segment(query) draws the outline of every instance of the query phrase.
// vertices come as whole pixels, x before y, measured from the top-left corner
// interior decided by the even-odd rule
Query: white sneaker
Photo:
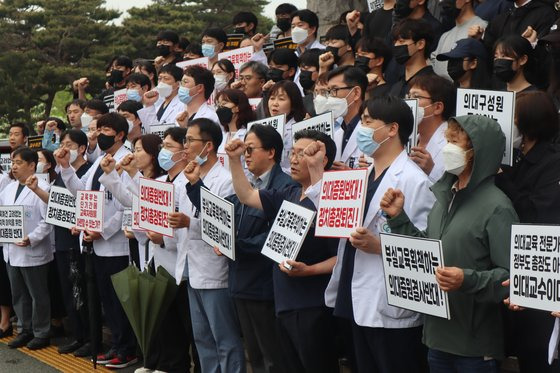
[[[156,372],[152,370],[144,367],[142,367],[137,369],[133,372],[136,373],[152,373]]]

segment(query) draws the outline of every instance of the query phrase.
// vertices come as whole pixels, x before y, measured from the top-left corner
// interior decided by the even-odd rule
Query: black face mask
[[[289,30],[291,26],[291,22],[289,18],[280,18],[278,19],[276,24],[279,29],[283,32],[285,32]]]
[[[120,70],[112,70],[108,78],[107,82],[112,86],[116,84],[121,83],[124,79],[124,72]]]
[[[271,80],[275,83],[279,82],[279,81],[283,80],[283,77],[284,71],[279,69],[274,68],[270,68],[268,71],[266,76],[267,80]]]
[[[334,63],[338,65],[339,62],[341,57],[339,55],[339,48],[330,46],[327,46],[325,50],[327,52],[331,52],[334,57]]]
[[[223,106],[216,108],[216,113],[222,125],[227,127],[231,121],[233,117],[233,112],[231,108]]]
[[[447,67],[447,71],[449,75],[453,81],[458,81],[466,72],[463,67],[463,60],[462,58],[458,58],[456,59],[449,59]]]
[[[411,57],[408,50],[408,45],[400,45],[398,46],[393,46],[393,55],[397,63],[402,65],[406,64],[406,63],[410,58]]]
[[[245,28],[243,27],[238,27],[233,30],[234,35],[235,34],[245,34],[246,32],[245,33]]]
[[[99,134],[97,138],[98,143],[99,147],[102,151],[105,151],[111,148],[115,143],[115,136],[110,136],[103,134]]]
[[[170,55],[171,53],[170,46],[164,45],[159,45],[158,47],[157,45],[158,54],[159,56],[166,57]]]
[[[306,91],[310,90],[313,86],[315,82],[312,80],[312,76],[313,72],[309,71],[305,71],[301,70],[300,72],[299,79],[300,84],[305,91]]]
[[[370,58],[363,56],[358,56],[355,60],[354,66],[357,68],[358,68],[367,74],[370,70],[369,66]]]
[[[505,59],[494,59],[493,71],[494,75],[501,81],[507,83],[511,81],[516,74],[516,70],[515,72],[512,67],[513,65],[513,60]]]
[[[409,7],[410,0],[397,0],[395,5],[394,8],[394,13],[397,19],[403,19],[407,17],[412,13],[414,9]]]

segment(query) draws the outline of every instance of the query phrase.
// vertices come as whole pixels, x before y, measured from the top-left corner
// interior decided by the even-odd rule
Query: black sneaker
[[[48,347],[50,344],[50,339],[48,338],[41,338],[35,337],[27,344],[27,348],[31,350],[37,350]]]
[[[8,347],[13,348],[19,348],[24,346],[28,344],[33,338],[33,334],[29,332],[22,332],[22,333],[16,336],[13,340],[8,343]]]
[[[84,344],[81,347],[74,351],[73,355],[76,357],[81,358],[86,358],[92,356],[92,348],[90,343],[88,342]]]
[[[112,369],[120,369],[128,367],[138,362],[138,358],[136,356],[132,355],[130,356],[120,356],[116,357],[106,364],[105,363],[105,368]]]
[[[68,344],[64,345],[58,347],[58,353],[61,354],[66,354],[71,353],[83,346],[83,343],[74,340],[74,341]]]

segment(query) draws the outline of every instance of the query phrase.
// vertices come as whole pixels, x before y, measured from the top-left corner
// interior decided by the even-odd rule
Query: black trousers
[[[99,294],[105,315],[105,319],[111,331],[112,337],[112,348],[121,356],[134,355],[136,350],[136,339],[127,317],[115,292],[111,280],[110,276],[123,270],[128,266],[129,260],[129,256],[107,257],[103,257],[93,254],[93,261],[97,285]]]
[[[60,286],[58,270],[57,265],[54,260],[49,263],[48,276],[48,285],[50,297],[51,307],[51,318],[56,319],[60,319],[67,316],[62,293]]]
[[[182,373],[190,371],[191,363],[194,364],[194,372],[200,372],[200,364],[194,342],[192,328],[186,280],[179,285],[176,296],[169,308],[167,313],[160,326],[159,331],[155,336],[151,345],[149,355],[144,357],[144,367],[149,369],[162,371],[170,373]],[[190,352],[192,350],[192,359]]]
[[[6,263],[3,256],[3,249],[0,245],[0,306],[5,306],[12,307],[12,296],[11,292],[10,283],[7,272]]]
[[[363,327],[353,323],[352,329],[357,368],[359,373],[393,373],[397,372],[418,373],[423,373],[428,372],[427,357],[427,349],[421,342],[423,327],[405,328],[396,329]]]
[[[291,364],[290,372],[321,373],[334,373],[339,371],[338,362],[335,344],[335,330],[336,326],[330,310],[325,307],[315,307],[279,313],[277,317],[279,328],[279,334],[283,351],[286,356],[285,360],[287,364]]]

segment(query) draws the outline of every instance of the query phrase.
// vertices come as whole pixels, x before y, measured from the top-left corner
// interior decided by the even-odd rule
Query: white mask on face
[[[128,126],[128,133],[129,133],[133,130],[134,126],[134,125],[133,121],[129,120],[127,120]]]
[[[432,117],[435,115],[433,114],[426,116],[425,115],[425,109],[433,105],[434,104],[431,104],[424,107],[418,106],[417,111],[417,123],[419,124],[423,119],[427,119]]]
[[[71,164],[75,162],[78,157],[78,153],[79,154],[77,150],[71,149],[70,152],[70,156],[69,161]]]
[[[45,172],[46,164],[42,162],[38,162],[37,165],[36,169],[36,173],[38,173],[40,174]]]
[[[84,112],[81,116],[80,119],[82,126],[82,128],[88,128],[89,125],[93,119],[94,118],[90,115]]]
[[[214,74],[215,84],[215,90],[217,91],[221,91],[226,88],[228,82],[227,81],[227,75],[220,74],[216,74],[215,76]]]
[[[173,88],[171,85],[161,82],[159,82],[156,88],[158,92],[161,97],[166,98],[170,96],[173,90]]]
[[[343,98],[329,96],[327,99],[326,107],[331,110],[335,119],[340,117],[344,117],[347,114],[349,105],[347,101],[347,98],[353,90],[349,90],[351,91]]]
[[[517,125],[514,125],[513,128],[512,138],[513,146],[514,149],[520,149],[522,144],[523,137],[519,132]]]
[[[447,143],[442,150],[443,159],[445,171],[455,175],[460,175],[466,167],[467,163],[466,156],[467,151],[460,147],[456,145],[451,143]]]
[[[327,103],[329,99],[325,96],[321,95],[317,95],[313,100],[315,110],[316,114],[321,114],[327,111],[328,111]]]
[[[307,39],[308,35],[308,30],[304,29],[300,27],[295,27],[292,31],[291,33],[292,41],[297,44],[301,44],[302,43]]]

